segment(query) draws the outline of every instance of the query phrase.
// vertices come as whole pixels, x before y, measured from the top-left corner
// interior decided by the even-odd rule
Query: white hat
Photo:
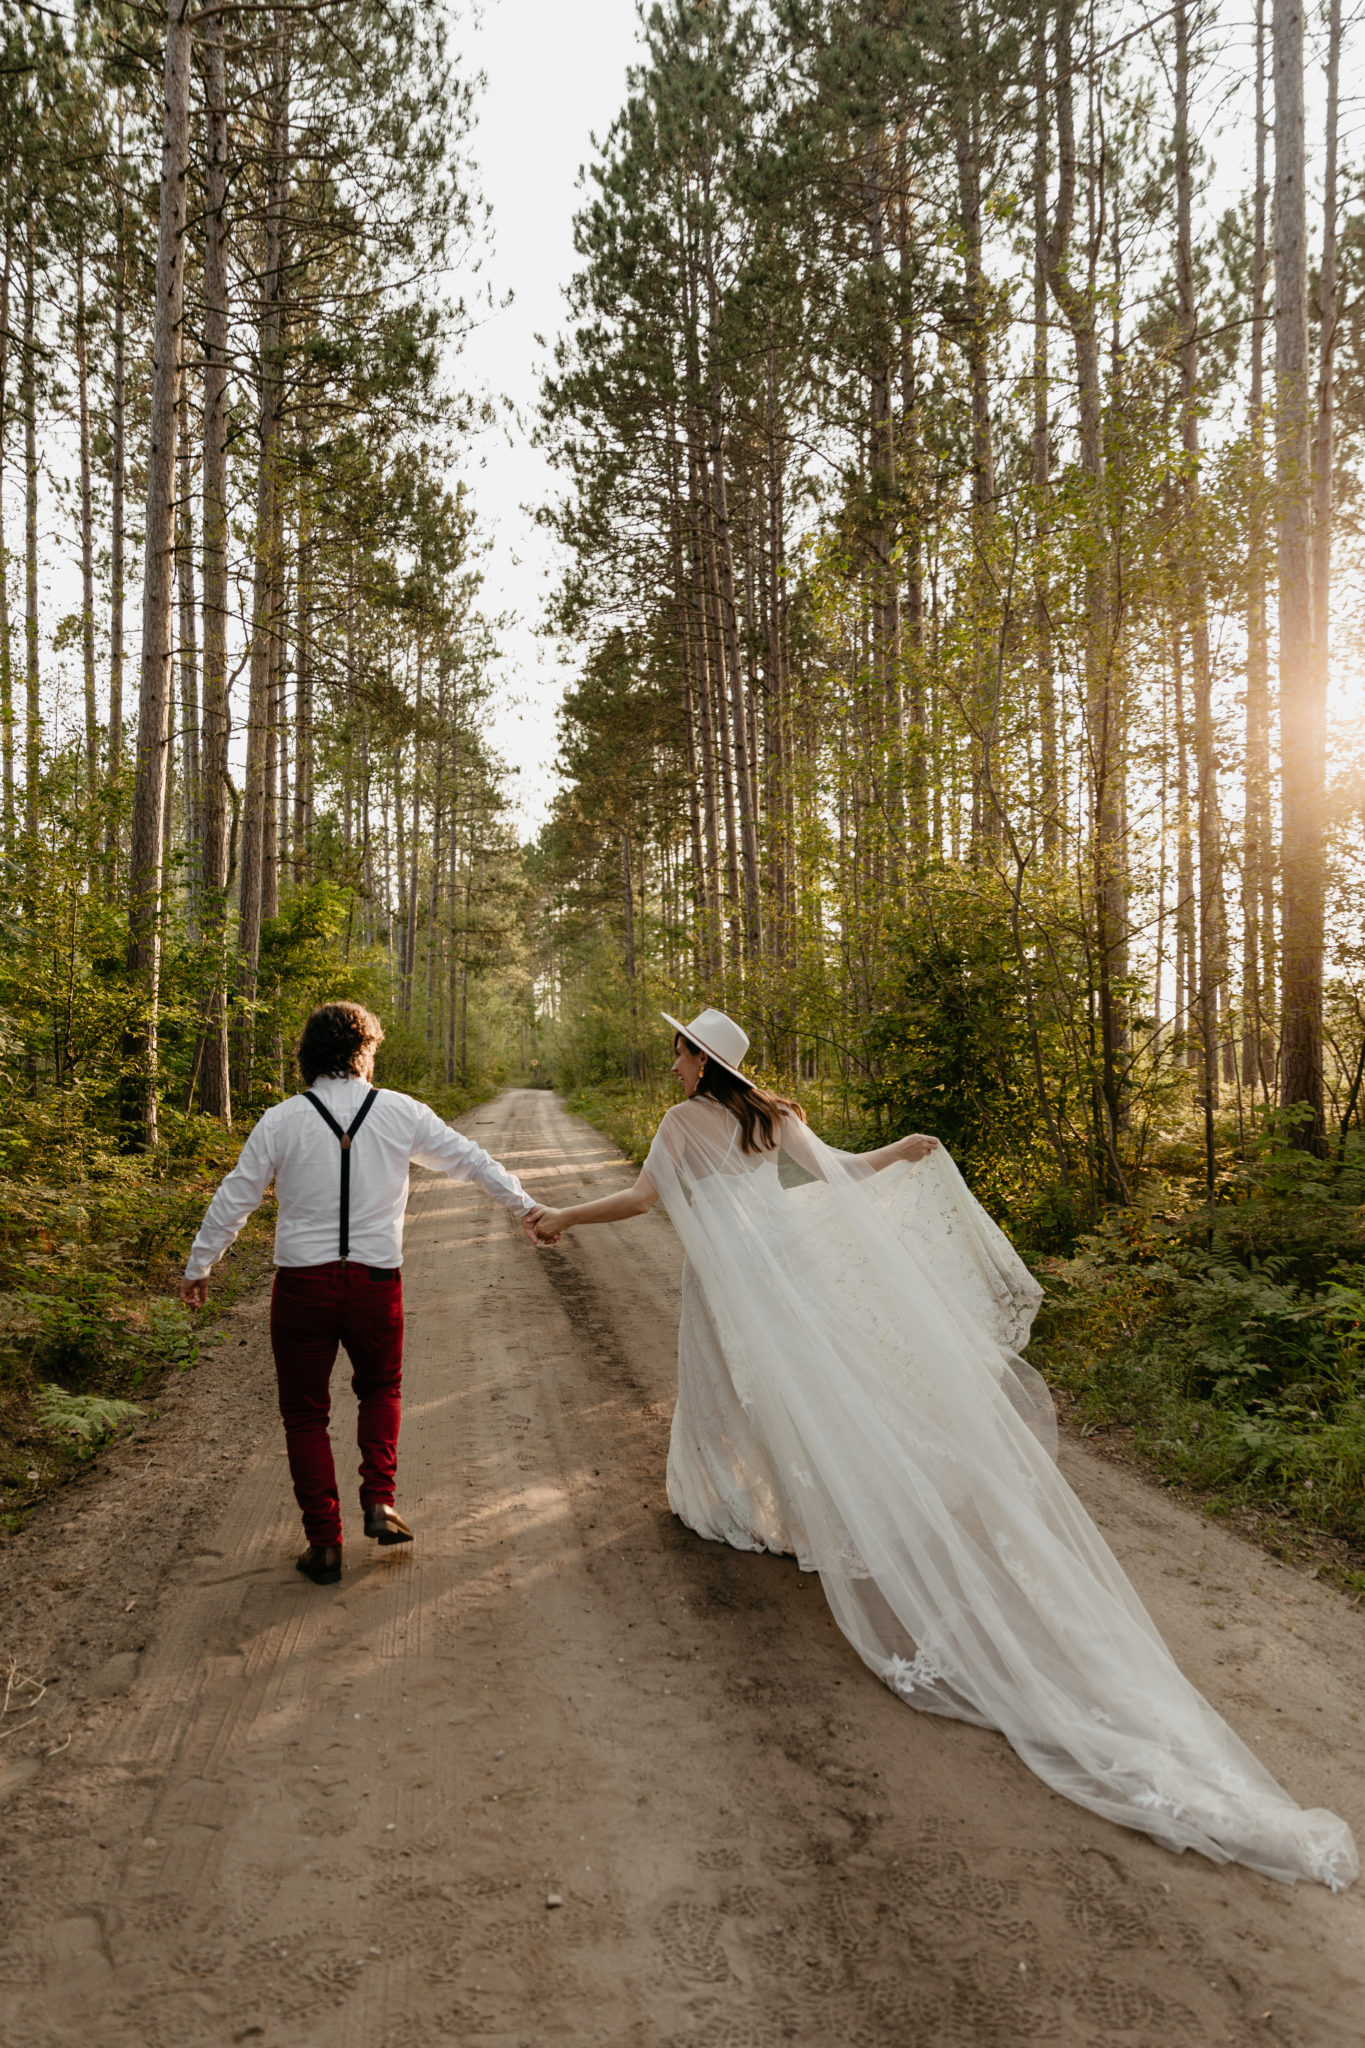
[[[747,1082],[750,1078],[741,1072],[740,1064],[748,1052],[750,1041],[743,1029],[724,1013],[714,1008],[706,1008],[690,1024],[684,1024],[664,1011],[660,1013],[677,1032],[738,1078]]]

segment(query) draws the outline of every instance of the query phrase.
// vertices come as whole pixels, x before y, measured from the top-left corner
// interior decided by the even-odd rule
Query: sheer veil
[[[837,1622],[861,1657],[901,1697],[921,1708],[999,1730],[1044,1782],[1081,1805],[1178,1850],[1192,1848],[1288,1882],[1306,1876],[1339,1890],[1358,1873],[1351,1832],[1333,1813],[1300,1810],[1180,1672],[1101,1535],[1056,1469],[1052,1403],[1040,1378],[1018,1356],[1041,1293],[944,1154],[871,1176],[865,1162],[826,1147],[790,1114],[781,1119],[780,1150],[744,1155],[735,1118],[716,1102],[694,1097],[665,1115],[645,1165],[688,1254],[687,1290],[722,1356],[755,1441],[765,1448],[785,1537],[780,1542],[818,1572]]]

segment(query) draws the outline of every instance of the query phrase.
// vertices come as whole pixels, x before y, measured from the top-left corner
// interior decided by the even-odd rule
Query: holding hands
[[[539,1206],[528,1212],[521,1222],[529,1241],[539,1246],[556,1245],[567,1230],[584,1224],[620,1221],[645,1213],[659,1198],[646,1173],[641,1172],[634,1186],[599,1200],[558,1208]]]
[[[564,1231],[562,1212],[541,1206],[527,1212],[521,1220],[523,1230],[529,1242],[538,1247],[557,1244]]]

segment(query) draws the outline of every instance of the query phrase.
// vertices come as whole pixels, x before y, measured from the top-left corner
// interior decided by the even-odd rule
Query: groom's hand
[[[546,1214],[544,1206],[538,1205],[524,1214],[520,1220],[523,1231],[529,1242],[538,1248],[546,1241],[539,1236],[537,1229],[538,1220]]]
[[[183,1277],[179,1284],[179,1294],[182,1305],[201,1308],[206,1305],[208,1290],[208,1276],[206,1275],[192,1281]]]

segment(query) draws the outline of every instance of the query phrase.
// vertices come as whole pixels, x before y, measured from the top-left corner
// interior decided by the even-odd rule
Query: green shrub
[[[1365,1158],[1354,1149],[1338,1164],[1284,1152],[1273,1129],[1257,1157],[1215,1209],[1181,1207],[1158,1185],[1144,1207],[1116,1215],[1045,1271],[1048,1293],[1031,1356],[1070,1397],[1082,1422],[1131,1425],[1138,1445],[1166,1476],[1199,1487],[1225,1505],[1246,1504],[1365,1545],[1365,1239],[1362,1228]]]
[[[39,1422],[53,1437],[74,1439],[86,1447],[93,1447],[113,1436],[123,1427],[139,1419],[143,1411],[137,1404],[100,1395],[71,1395],[56,1385],[46,1384],[38,1389],[33,1405]]]

